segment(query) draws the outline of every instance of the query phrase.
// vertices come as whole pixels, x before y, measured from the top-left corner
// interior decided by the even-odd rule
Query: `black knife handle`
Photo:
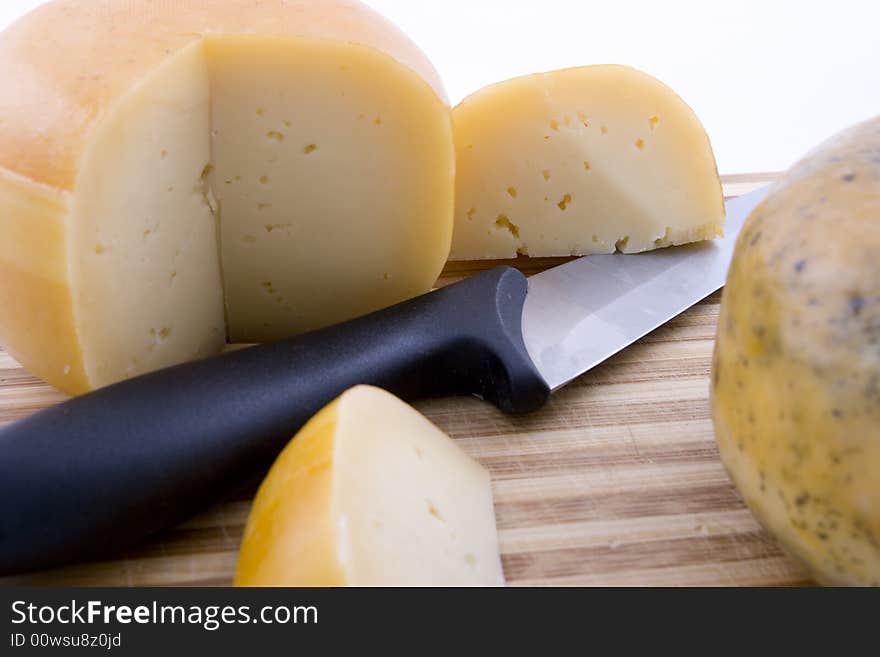
[[[527,288],[525,276],[505,266],[353,321],[298,337],[169,368],[100,389],[38,413],[0,430],[0,573],[8,574],[102,556],[127,548],[148,535],[179,522],[249,482],[265,468],[307,419],[348,388],[361,382],[382,387],[407,400],[454,394],[475,394],[514,414],[531,411],[544,403],[550,392],[526,353],[521,331],[522,310]]]

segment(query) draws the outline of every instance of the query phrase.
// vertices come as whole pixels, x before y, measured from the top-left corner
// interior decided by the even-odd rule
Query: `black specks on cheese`
[[[872,495],[876,485],[874,441],[880,421],[880,298],[877,255],[880,196],[880,118],[872,128],[879,138],[870,140],[862,133],[823,155],[803,162],[756,210],[744,228],[722,303],[722,318],[716,346],[713,411],[721,452],[749,504],[794,552],[806,560],[828,582],[867,583],[878,579],[880,532]]]
[[[852,312],[855,316],[859,316],[861,312],[865,305],[865,300],[863,296],[857,294],[850,297],[849,302],[849,306]]]
[[[880,401],[880,374],[873,374],[866,385],[865,392],[867,399]]]

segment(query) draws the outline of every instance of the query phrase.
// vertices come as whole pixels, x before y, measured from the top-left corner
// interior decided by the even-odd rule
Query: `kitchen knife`
[[[473,393],[512,414],[536,410],[557,389],[723,286],[741,224],[767,191],[760,190],[727,202],[726,237],[709,242],[633,255],[598,255],[578,259],[528,278],[513,268],[501,267],[350,322],[275,343],[248,348],[154,372],[83,395],[0,429],[0,573],[9,574],[112,554],[186,518],[254,480],[312,415],[349,387],[362,383],[380,386],[409,401],[432,396]]]

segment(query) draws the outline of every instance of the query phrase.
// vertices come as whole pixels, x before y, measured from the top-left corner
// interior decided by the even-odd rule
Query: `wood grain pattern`
[[[714,295],[555,394],[545,409],[526,417],[510,418],[472,397],[418,403],[418,408],[491,471],[504,569],[510,585],[797,585],[809,582],[805,573],[754,520],[730,482],[718,458],[708,409],[709,369],[721,294]],[[247,495],[213,508],[116,559],[1,580],[5,584],[162,585],[229,585],[251,496]],[[0,423],[10,422],[60,400],[64,397],[22,370],[9,356],[0,351]],[[725,193],[740,194],[774,177],[767,174],[725,178]],[[495,263],[450,263],[440,284],[451,282]],[[531,274],[562,260],[521,258],[512,263]]]

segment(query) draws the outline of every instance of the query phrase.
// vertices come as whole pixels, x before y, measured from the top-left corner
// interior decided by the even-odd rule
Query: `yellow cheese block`
[[[564,256],[615,252],[630,253],[721,236],[724,214],[723,196],[710,141],[693,111],[671,89],[644,73],[624,66],[602,65],[569,69],[517,78],[486,87],[464,100],[453,112],[457,165],[455,225],[451,258],[459,260],[529,256]]]
[[[723,297],[713,365],[712,405],[717,441],[724,462],[749,507],[792,553],[804,561],[820,582],[837,585],[880,585],[880,117],[842,132],[819,147],[788,172],[750,216],[739,237]]]
[[[354,317],[429,290],[446,260],[452,233],[454,158],[450,110],[437,74],[417,48],[396,28],[360,3],[340,0],[58,0],[36,10],[0,35],[0,227],[0,342],[31,371],[69,393],[77,393],[167,365],[217,352],[226,343],[276,339]]]
[[[503,586],[489,474],[424,417],[391,394],[377,388],[360,386],[351,389],[312,418],[280,455],[257,493],[245,530],[235,581],[238,586]]]

